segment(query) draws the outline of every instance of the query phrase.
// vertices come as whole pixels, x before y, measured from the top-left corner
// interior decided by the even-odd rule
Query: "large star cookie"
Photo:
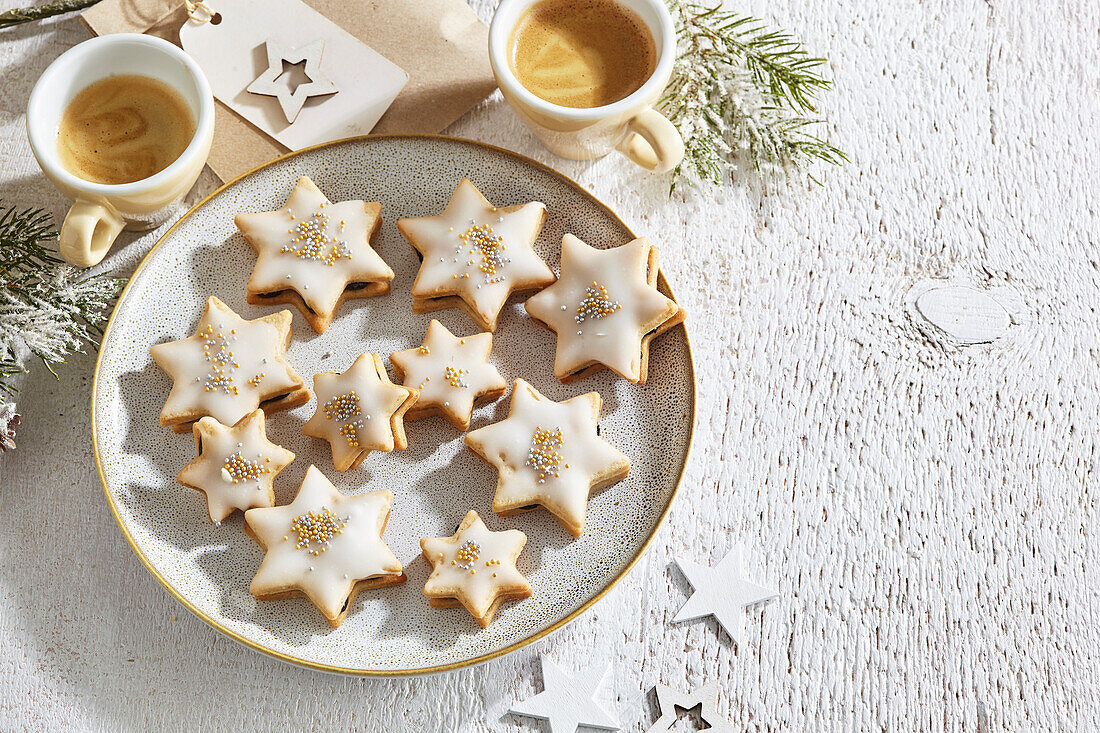
[[[326,440],[331,444],[335,469],[342,471],[358,466],[372,450],[387,452],[406,449],[407,445],[403,419],[406,411],[417,401],[417,390],[393,384],[388,377],[381,357],[377,354],[366,353],[359,356],[345,373],[324,372],[314,376],[314,387],[317,397],[317,409],[303,428],[303,434]]]
[[[294,501],[287,506],[249,509],[245,514],[245,530],[266,553],[249,589],[260,600],[274,600],[304,595],[318,608],[333,627],[340,625],[359,591],[401,583],[406,580],[402,566],[381,538],[387,522],[393,500],[393,492],[382,490],[346,497],[314,466],[310,466]]]
[[[655,287],[658,271],[658,251],[643,237],[618,247],[601,250],[591,247],[573,235],[565,234],[562,243],[561,275],[557,282],[529,299],[524,306],[533,319],[556,332],[558,337],[554,373],[565,383],[608,367],[631,382],[643,384],[647,378],[649,341],[684,320],[684,313],[677,303],[661,294]]]
[[[516,567],[516,561],[526,542],[526,536],[518,530],[490,531],[475,511],[471,510],[466,515],[453,536],[438,538],[423,538],[420,542],[423,556],[433,567],[423,591],[432,606],[438,608],[464,606],[484,629],[491,622],[500,604],[505,601],[526,598],[532,594],[531,586]]]
[[[398,219],[397,226],[421,257],[422,263],[412,288],[414,312],[422,313],[452,307],[462,308],[483,330],[494,331],[502,308],[512,293],[539,289],[555,281],[554,273],[534,251],[533,245],[546,219],[545,205],[537,202],[499,208],[492,205],[468,179],[462,179],[443,213],[435,216]]]
[[[234,222],[258,257],[247,287],[247,301],[253,304],[294,304],[317,333],[323,334],[343,300],[387,294],[395,274],[370,245],[381,227],[381,204],[356,200],[332,204],[309,177],[301,177],[284,208],[270,212],[237,214]]]
[[[250,321],[242,318],[216,297],[210,296],[194,335],[184,339],[155,345],[150,349],[153,360],[173,379],[173,386],[160,415],[161,426],[172,426],[176,432],[189,432],[194,421],[209,415],[225,425],[232,425],[259,406],[267,413],[294,408],[308,401],[310,394],[299,376],[284,358],[291,334],[291,313],[285,310]]]
[[[198,455],[179,472],[177,479],[180,484],[199,491],[205,495],[211,521],[218,525],[236,510],[274,506],[273,480],[294,458],[294,453],[268,441],[265,431],[265,416],[263,410],[254,410],[230,428],[211,417],[203,417],[192,426]]]
[[[593,392],[581,395],[560,403],[548,399],[522,379],[515,379],[508,418],[468,433],[464,440],[469,449],[498,470],[499,478],[492,510],[502,516],[509,516],[541,505],[552,513],[570,533],[579,538],[583,533],[587,503],[590,492],[604,488],[626,477],[630,467],[629,459],[600,436],[597,430],[601,404],[600,394]]]
[[[465,337],[456,337],[438,321],[433,319],[421,346],[391,354],[390,358],[399,379],[405,386],[418,389],[419,399],[404,417],[410,421],[434,415],[442,416],[458,429],[464,431],[469,428],[474,405],[498,399],[506,391],[506,383],[496,368],[487,361],[492,348],[492,334],[487,332]]]

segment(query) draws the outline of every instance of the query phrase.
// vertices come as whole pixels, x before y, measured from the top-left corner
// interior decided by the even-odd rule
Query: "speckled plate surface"
[[[506,307],[494,339],[493,360],[509,383],[522,376],[555,401],[593,390],[603,395],[602,434],[632,459],[629,478],[592,497],[584,537],[575,540],[543,509],[504,519],[491,513],[496,472],[463,447],[462,435],[439,417],[407,423],[409,449],[392,453],[372,453],[359,469],[335,472],[328,444],[300,434],[316,403],[270,417],[268,437],[298,454],[296,459],[274,482],[278,504],[290,502],[311,462],[349,495],[384,487],[397,495],[384,539],[405,566],[407,584],[360,593],[342,627],[332,630],[308,600],[255,601],[248,588],[263,553],[244,533],[239,512],[217,528],[207,520],[202,494],[175,483],[176,472],[194,456],[193,439],[158,426],[158,414],[171,385],[149,356],[150,345],[191,335],[207,295],[216,295],[248,319],[278,308],[246,305],[244,287],[255,257],[232,223],[235,213],[280,208],[300,175],[309,175],[332,200],[361,199],[381,201],[384,223],[375,248],[397,273],[390,295],[345,303],[324,335],[315,334],[296,311],[288,359],[309,385],[317,371],[343,371],[362,352],[389,353],[419,344],[433,316],[458,335],[478,330],[465,314],[453,309],[422,316],[412,312],[410,288],[419,263],[395,227],[396,218],[438,213],[462,177],[469,177],[494,204],[507,205],[536,200],[546,203],[549,217],[536,248],[557,272],[562,232],[571,232],[597,247],[618,246],[634,237],[624,223],[583,189],[554,171],[516,154],[465,140],[431,136],[377,136],[340,141],[288,155],[227,184],[182,218],[146,257],[121,298],[106,331],[93,385],[92,424],[95,455],[108,502],[127,540],[147,568],[187,608],[230,637],[283,660],[328,671],[368,675],[419,674],[474,664],[519,648],[570,621],[613,586],[644,551],[671,505],[688,455],[694,416],[693,366],[685,329],[679,326],[652,343],[647,385],[639,387],[606,372],[563,386],[552,374],[555,334],[533,323],[515,298]],[[478,511],[492,529],[519,528],[529,537],[519,565],[535,589],[532,598],[504,605],[489,628],[482,630],[463,609],[432,609],[421,594],[429,570],[419,553],[420,537],[449,535],[470,507]],[[502,400],[474,411],[473,428],[505,417],[511,388]]]

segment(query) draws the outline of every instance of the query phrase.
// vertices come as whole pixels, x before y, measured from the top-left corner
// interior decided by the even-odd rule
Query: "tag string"
[[[210,21],[215,17],[215,12],[211,7],[201,0],[184,0],[184,3],[188,17],[192,20],[199,23],[205,23]]]

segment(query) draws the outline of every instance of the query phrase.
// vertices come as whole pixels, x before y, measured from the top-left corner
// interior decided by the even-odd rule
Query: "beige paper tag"
[[[212,0],[206,4],[217,14],[216,23],[188,19],[180,29],[181,46],[196,60],[208,78],[215,97],[252,124],[291,150],[345,137],[369,133],[408,81],[408,75],[400,68],[299,0]],[[318,77],[331,81],[337,92],[308,98],[292,122],[288,122],[278,97],[252,93],[246,89],[270,68],[268,47],[285,49],[288,64],[301,60],[296,51],[320,49],[318,65],[306,64],[306,75],[313,71]],[[301,72],[288,72],[275,81],[276,86],[293,84],[298,76],[304,90],[311,90]],[[316,83],[317,88],[331,89]]]

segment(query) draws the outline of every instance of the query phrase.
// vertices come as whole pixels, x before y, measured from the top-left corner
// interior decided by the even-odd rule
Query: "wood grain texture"
[[[658,715],[651,689],[657,681],[683,691],[716,682],[719,712],[738,730],[1088,730],[1100,719],[1097,463],[1100,458],[1100,271],[1097,204],[1100,5],[1016,0],[844,3],[809,0],[754,1],[743,7],[795,31],[831,62],[837,88],[822,104],[852,164],[824,172],[824,187],[795,186],[769,196],[748,185],[668,199],[665,179],[641,177],[621,158],[571,164],[544,153],[498,97],[461,119],[448,132],[519,150],[564,171],[602,198],[655,243],[691,325],[701,396],[695,447],[681,498],[655,545],[625,581],[581,619],[542,643],[476,669],[420,680],[368,681],[331,677],[285,666],[226,640],[181,609],[131,555],[108,512],[92,467],[87,421],[92,358],[74,358],[56,382],[40,368],[26,381],[19,449],[0,461],[0,729],[193,730],[326,727],[394,731],[537,731],[537,722],[506,715],[507,705],[541,691],[536,655],[545,651],[567,671],[601,658],[615,661],[604,701],[627,730],[645,730]],[[22,110],[33,81],[56,55],[88,34],[70,18],[0,32],[0,199],[64,212],[65,204],[38,171],[24,140]],[[746,576],[780,591],[780,598],[747,613],[745,644],[734,646],[712,621],[670,625],[689,588],[670,562],[676,554],[714,564],[736,541],[746,544]],[[944,278],[993,293],[1012,318],[1012,326],[993,343],[960,347],[915,318],[907,293],[926,278]],[[104,267],[125,273],[153,243],[156,232],[115,251]]]

